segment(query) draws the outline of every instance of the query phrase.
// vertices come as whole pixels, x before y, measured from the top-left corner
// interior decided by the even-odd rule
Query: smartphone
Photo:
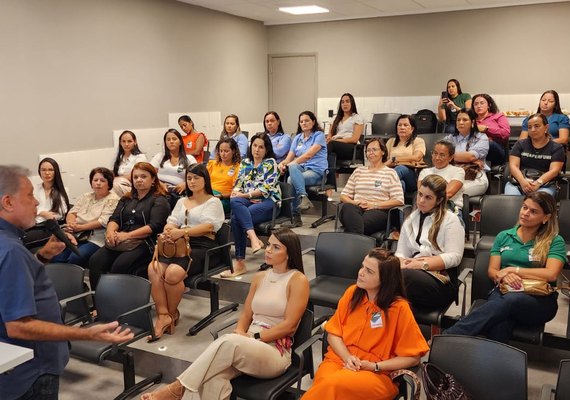
[[[449,99],[449,95],[448,95],[447,91],[442,91],[441,94],[441,98],[444,99]]]

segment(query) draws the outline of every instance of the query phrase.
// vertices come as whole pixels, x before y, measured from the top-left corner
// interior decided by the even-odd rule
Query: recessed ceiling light
[[[328,13],[329,11],[328,9],[314,5],[309,6],[284,7],[279,7],[279,11],[295,15],[320,14],[318,13]]]

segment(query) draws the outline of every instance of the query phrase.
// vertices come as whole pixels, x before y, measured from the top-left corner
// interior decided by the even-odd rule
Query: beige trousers
[[[267,379],[276,377],[284,373],[291,363],[291,357],[290,352],[285,352],[282,357],[278,350],[272,345],[251,338],[236,334],[227,334],[222,336],[209,345],[203,353],[177,378],[187,390],[183,399],[219,400],[229,400],[232,388],[230,380],[243,373],[254,377]],[[250,331],[258,331],[262,329],[252,326]]]

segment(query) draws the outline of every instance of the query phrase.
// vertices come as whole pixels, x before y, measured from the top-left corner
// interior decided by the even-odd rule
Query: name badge
[[[537,261],[539,261],[538,258],[534,257],[533,252],[534,252],[534,248],[530,248],[529,250],[528,257],[530,262]]]
[[[381,186],[382,184],[381,180],[375,180],[374,185],[377,188]]]
[[[235,171],[235,169],[234,168],[230,168],[228,171],[228,176],[233,176],[233,175]]]
[[[193,142],[188,142],[186,146],[188,148],[192,148],[193,144]]]
[[[371,320],[370,322],[371,328],[379,328],[383,327],[382,319],[380,311],[372,314]]]

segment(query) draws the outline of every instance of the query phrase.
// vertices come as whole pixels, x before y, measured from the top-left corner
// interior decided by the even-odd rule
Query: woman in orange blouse
[[[329,348],[317,372],[312,386],[302,398],[304,400],[358,399],[369,400],[393,399],[399,390],[389,377],[389,371],[410,367],[418,364],[421,356],[427,352],[429,348],[413,316],[409,305],[405,298],[405,293],[399,259],[384,249],[376,248],[370,251],[363,261],[356,285],[349,287],[339,302],[336,312],[326,324],[325,328],[328,333]]]

